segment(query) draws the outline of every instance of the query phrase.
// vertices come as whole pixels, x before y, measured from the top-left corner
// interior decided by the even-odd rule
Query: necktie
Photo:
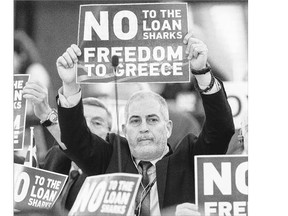
[[[146,194],[147,186],[149,183],[149,177],[147,173],[147,171],[152,165],[152,163],[148,161],[140,161],[139,166],[141,167],[142,171],[142,186],[140,186],[137,196],[137,207],[139,204],[139,202],[141,202],[142,197]],[[150,216],[150,195],[149,192],[140,205],[141,207],[140,212],[140,216]]]
[[[62,208],[66,208],[66,202],[70,189],[75,181],[76,181],[77,178],[80,174],[78,170],[73,170],[71,171],[70,171],[69,175],[68,180],[61,194],[60,203],[61,201],[61,206]]]

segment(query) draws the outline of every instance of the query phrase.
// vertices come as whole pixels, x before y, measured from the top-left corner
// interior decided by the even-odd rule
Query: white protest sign
[[[231,108],[235,127],[237,129],[241,128],[241,123],[245,117],[245,112],[247,115],[248,103],[248,83],[246,82],[223,82],[227,96],[228,102]]]
[[[69,213],[69,216],[79,215],[84,216],[95,215],[99,216],[110,215],[133,215],[134,211],[133,207],[135,203],[135,199],[142,176],[138,174],[115,173],[113,174],[109,174],[93,176],[86,178],[84,183],[81,188],[72,208]]]
[[[183,39],[188,32],[187,15],[187,3],[136,3],[131,4],[97,4],[81,5],[80,10],[78,30],[78,45],[82,52],[77,67],[77,83],[102,83],[113,82],[115,78],[113,68],[111,64],[111,58],[115,55],[119,57],[119,65],[116,72],[117,82],[189,82],[190,78],[189,62],[186,57]]]
[[[44,170],[36,168],[29,167],[22,165],[18,164],[14,164],[14,209],[21,211],[37,210],[42,209],[51,209],[55,203],[59,195],[63,188],[68,176]]]
[[[248,156],[238,155],[211,155],[207,156],[195,156],[195,191],[196,203],[199,207],[201,214],[207,216],[248,216],[248,210]]]
[[[13,128],[14,128],[13,132],[13,136],[14,150],[22,150],[23,148],[24,143],[25,127],[26,118],[27,102],[25,98],[23,98],[23,89],[30,76],[30,75],[26,74],[22,75],[18,74],[14,74],[14,81],[13,85],[14,89],[13,96],[13,108],[14,124]]]

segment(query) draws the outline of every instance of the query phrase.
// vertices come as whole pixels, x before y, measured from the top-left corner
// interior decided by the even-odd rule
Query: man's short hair
[[[156,93],[152,91],[148,90],[143,90],[135,92],[131,97],[130,97],[125,106],[125,122],[127,122],[129,113],[129,106],[135,101],[141,99],[148,98],[152,98],[159,102],[162,115],[163,115],[165,121],[168,121],[169,119],[169,115],[168,106],[165,99],[163,97]]]
[[[112,115],[110,111],[108,109],[99,99],[92,97],[88,97],[83,99],[82,98],[83,105],[87,105],[96,106],[104,109],[106,112],[108,116],[108,127],[110,131],[112,127]]]

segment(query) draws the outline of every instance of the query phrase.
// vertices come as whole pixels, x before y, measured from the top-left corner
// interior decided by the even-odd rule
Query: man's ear
[[[167,123],[166,127],[167,131],[167,139],[171,136],[173,127],[173,123],[170,119]]]

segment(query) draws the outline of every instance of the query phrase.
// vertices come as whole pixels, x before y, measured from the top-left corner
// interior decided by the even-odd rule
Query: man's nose
[[[140,125],[140,132],[148,132],[149,128],[148,130],[148,125],[146,121],[147,120],[143,120]]]

